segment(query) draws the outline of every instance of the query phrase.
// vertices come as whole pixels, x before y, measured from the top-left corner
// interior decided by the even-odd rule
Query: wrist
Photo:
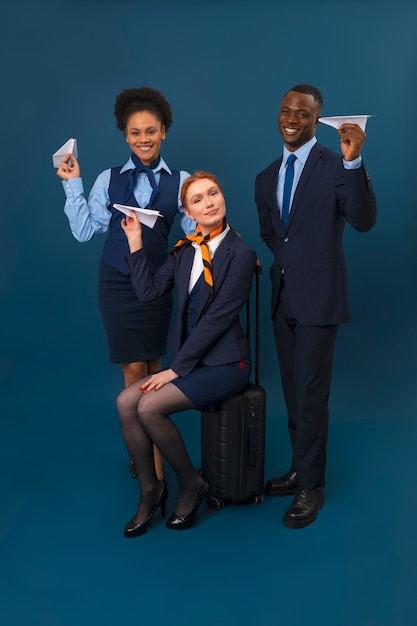
[[[128,239],[129,249],[131,253],[135,252],[143,248],[142,238],[140,237],[133,237],[135,238],[130,238]]]

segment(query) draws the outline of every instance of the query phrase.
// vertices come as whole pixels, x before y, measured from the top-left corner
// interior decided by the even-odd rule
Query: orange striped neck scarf
[[[199,225],[197,225],[194,235],[186,235],[186,239],[181,239],[174,245],[173,253],[176,254],[179,248],[185,245],[189,245],[193,242],[200,246],[202,256],[204,281],[211,294],[213,291],[213,279],[212,266],[209,249],[207,243],[221,234],[226,229],[227,225],[226,217],[225,219],[224,217],[222,225],[203,237]]]

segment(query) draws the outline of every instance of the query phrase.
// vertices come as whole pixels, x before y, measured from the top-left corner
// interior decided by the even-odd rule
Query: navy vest
[[[164,262],[167,256],[168,236],[178,210],[178,195],[180,179],[180,171],[172,171],[172,175],[161,169],[158,193],[151,206],[142,208],[153,209],[160,212],[164,217],[157,218],[155,225],[152,229],[142,224],[143,245],[151,272],[154,273]],[[121,220],[126,216],[112,206],[111,211],[110,229],[104,245],[101,260],[126,275],[130,274],[124,257],[129,251],[127,239],[121,226]],[[124,204],[123,199],[128,183],[128,171],[120,173],[121,167],[111,168],[110,182],[108,191],[111,204]],[[138,207],[133,192],[125,204]]]

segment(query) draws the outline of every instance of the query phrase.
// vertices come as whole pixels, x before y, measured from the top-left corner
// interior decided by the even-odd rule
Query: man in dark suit
[[[360,154],[366,137],[365,132],[356,124],[344,123],[339,128],[341,155],[321,145],[314,136],[324,102],[320,93],[314,86],[303,84],[292,88],[284,95],[278,117],[278,129],[284,140],[283,155],[257,175],[255,183],[255,201],[258,209],[261,237],[275,256],[270,271],[272,286],[271,313],[284,395],[288,413],[288,427],[292,450],[292,461],[289,471],[282,476],[268,481],[265,490],[271,496],[296,495],[284,517],[284,524],[291,528],[301,528],[313,522],[324,503],[326,452],[329,414],[328,407],[335,340],[339,324],[350,322],[346,267],[342,243],[343,231],[346,222],[362,233],[371,229],[376,220],[377,208],[371,183]]]

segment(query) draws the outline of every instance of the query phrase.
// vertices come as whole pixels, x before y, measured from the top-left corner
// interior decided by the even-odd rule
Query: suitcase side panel
[[[238,489],[241,461],[241,451],[240,447],[241,435],[241,421],[239,417],[242,412],[242,402],[241,393],[213,407],[208,411],[202,412],[201,419],[201,462],[203,474],[210,485],[213,496],[228,501]]]
[[[244,408],[244,412],[246,424],[242,428],[242,449],[247,451],[242,455],[240,476],[241,480],[239,491],[239,501],[255,496],[263,495],[264,485],[265,438],[266,408],[266,394],[264,389],[258,385],[253,385],[249,391],[245,395]]]
[[[249,383],[241,393],[214,407],[209,411],[202,412],[201,421],[201,451],[202,471],[211,487],[213,496],[235,502],[241,502],[262,494],[264,479],[265,433],[266,393],[262,387]]]

